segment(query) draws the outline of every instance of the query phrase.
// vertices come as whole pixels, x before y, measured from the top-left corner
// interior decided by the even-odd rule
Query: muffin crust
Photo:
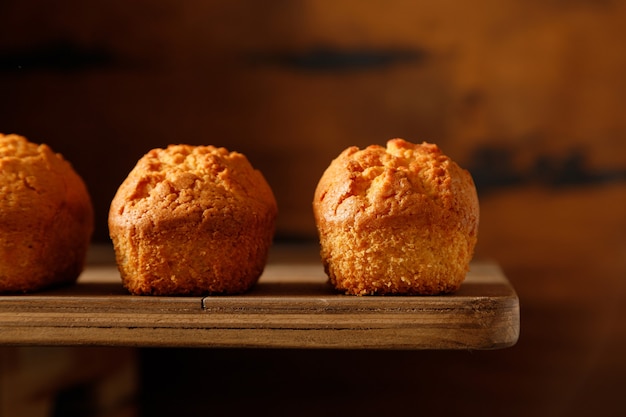
[[[427,295],[453,292],[459,288],[468,270],[477,239],[479,216],[478,198],[471,175],[442,153],[436,145],[427,143],[413,144],[401,139],[391,139],[385,148],[373,145],[361,150],[353,146],[344,151],[330,165],[321,177],[314,194],[313,209],[320,240],[321,258],[331,283],[337,290],[353,295],[380,294],[416,294]]]
[[[109,229],[123,283],[132,294],[153,295],[192,295],[245,292],[254,285],[263,271],[274,232],[277,207],[272,191],[260,172],[254,169],[243,154],[211,146],[171,145],[165,149],[153,149],[140,159],[118,190],[111,204],[109,215]]]
[[[60,154],[56,154],[45,144],[38,145],[21,136],[13,134],[0,135],[0,292],[31,292],[58,285],[73,283],[83,270],[86,254],[93,230],[93,207],[85,184],[69,163]]]

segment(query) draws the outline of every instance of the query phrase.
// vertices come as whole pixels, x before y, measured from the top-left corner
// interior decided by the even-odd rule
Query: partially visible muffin
[[[13,134],[0,135],[0,292],[31,292],[54,286],[75,282],[83,269],[87,251],[93,230],[93,209],[89,193],[83,181],[70,164],[59,154],[55,153],[45,144],[38,145],[21,136]]]
[[[274,233],[277,207],[273,192],[261,173],[255,170],[243,154],[211,146],[171,145],[164,149],[153,149],[141,158],[119,188],[111,204],[108,222],[117,262],[123,283],[130,293],[140,295],[190,295],[242,293],[250,289],[263,272]]]
[[[356,147],[347,148],[332,162],[320,179],[314,194],[313,209],[321,246],[321,258],[330,281],[338,291],[353,295],[396,294],[432,295],[455,292],[464,280],[477,242],[479,207],[476,189],[470,174],[442,153],[435,144],[413,144],[401,139],[394,139],[387,142],[386,148],[374,145],[361,150]]]

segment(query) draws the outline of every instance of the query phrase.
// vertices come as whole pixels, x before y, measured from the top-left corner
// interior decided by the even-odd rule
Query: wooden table
[[[115,265],[111,262],[90,262],[76,285],[25,295],[0,295],[0,345],[70,346],[209,347],[374,349],[495,349],[509,347],[517,342],[519,334],[519,301],[515,291],[494,262],[474,262],[460,290],[454,294],[443,296],[373,296],[357,297],[338,294],[326,283],[326,277],[319,262],[290,255],[279,247],[274,252],[259,283],[247,294],[234,296],[174,297],[131,296],[123,288]]]

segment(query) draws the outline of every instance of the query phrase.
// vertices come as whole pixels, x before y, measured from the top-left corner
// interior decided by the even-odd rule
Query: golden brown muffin
[[[134,295],[194,295],[245,292],[255,284],[263,271],[274,233],[277,205],[271,189],[260,172],[254,169],[244,155],[211,146],[171,145],[165,149],[154,149],[141,158],[120,187],[112,201],[109,214],[109,229],[124,286]]]
[[[432,295],[456,291],[464,280],[477,240],[479,208],[476,190],[470,174],[444,155],[435,144],[412,144],[400,138],[387,141],[387,149],[374,145],[362,150],[351,146],[334,159],[321,178],[315,191],[313,209],[320,240],[322,261],[331,283],[337,290],[353,295],[380,294],[411,294]]]
[[[60,154],[55,154],[46,144],[36,145],[20,135],[0,135],[0,292],[30,292],[58,285],[74,283],[83,270],[86,254],[93,230],[93,210],[90,197],[83,181],[73,168]]]

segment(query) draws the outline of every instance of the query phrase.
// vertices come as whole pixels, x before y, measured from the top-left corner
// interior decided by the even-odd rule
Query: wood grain
[[[328,286],[320,265],[302,263],[269,265],[257,286],[248,294],[233,296],[188,297],[146,297],[128,295],[121,285],[119,275],[114,266],[94,266],[87,269],[76,285],[35,294],[0,296],[0,343],[7,345],[75,345],[198,347],[320,348],[417,349],[496,349],[515,345],[519,335],[519,303],[517,295],[495,263],[475,263],[460,291],[452,295],[428,297],[357,297],[338,294]]]

